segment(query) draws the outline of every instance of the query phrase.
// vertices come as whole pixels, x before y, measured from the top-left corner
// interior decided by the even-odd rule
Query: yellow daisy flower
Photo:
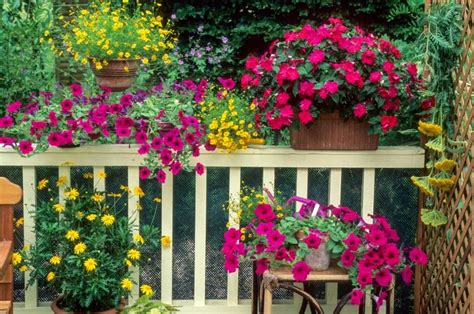
[[[61,213],[65,210],[65,206],[62,204],[58,203],[58,204],[53,205],[54,210],[59,213]]]
[[[59,265],[61,262],[61,257],[56,255],[52,257],[51,257],[49,261],[51,263],[49,264],[55,265]]]
[[[74,253],[77,255],[82,254],[87,248],[86,244],[82,242],[77,243],[74,247]]]
[[[134,241],[141,244],[145,244],[143,243],[145,242],[143,237],[139,234],[135,234],[133,237]]]
[[[129,267],[132,267],[133,265],[131,261],[127,259],[124,259],[124,263]]]
[[[171,243],[171,237],[169,235],[165,235],[161,237],[161,242],[162,246],[168,248],[166,247],[170,247]]]
[[[90,221],[94,221],[97,217],[97,215],[95,214],[90,214],[86,216],[86,219]]]
[[[152,290],[151,286],[147,285],[143,284],[145,285],[141,285],[140,290],[142,293],[148,296],[151,296],[153,293],[153,288]]]
[[[108,214],[104,215],[101,219],[102,223],[107,226],[109,226],[113,224],[115,220],[115,217],[114,216],[110,214]]]
[[[97,173],[98,178],[103,179],[104,179],[108,176],[107,175],[104,171],[101,171]]]
[[[67,181],[67,177],[65,176],[60,176],[56,182],[56,186],[60,187],[61,186],[65,185]]]
[[[121,287],[126,290],[129,290],[130,291],[133,285],[133,283],[129,278],[126,278],[122,279],[121,283]]]
[[[74,241],[78,239],[79,237],[79,232],[75,230],[70,229],[72,230],[67,231],[66,236],[65,234],[66,239],[71,240],[69,241]]]
[[[40,190],[44,190],[42,189],[46,188],[47,184],[48,184],[49,180],[45,179],[43,179],[39,181],[38,184],[37,189]]]
[[[46,279],[48,282],[52,281],[55,277],[55,273],[53,272],[49,272],[47,275]]]
[[[89,258],[84,262],[84,266],[86,270],[86,271],[90,272],[95,270],[97,266],[97,261],[93,258]]]
[[[14,267],[15,266],[16,266],[20,264],[23,260],[22,256],[19,253],[15,252],[12,254],[11,261]]]
[[[78,190],[76,188],[72,188],[65,192],[65,197],[69,200],[76,200],[78,198],[79,194]]]
[[[135,195],[141,198],[142,197],[145,195],[142,189],[140,189],[142,188],[138,186],[134,188],[134,195]]]
[[[19,270],[21,272],[25,272],[29,269],[27,265],[24,265],[20,267]]]
[[[140,251],[139,251],[135,249],[130,249],[127,254],[127,257],[132,260],[137,260],[139,259],[141,255]]]
[[[95,193],[91,198],[93,201],[98,202],[98,203],[103,201],[105,198],[105,196],[99,193]]]
[[[426,123],[420,120],[418,123],[418,129],[421,133],[431,137],[440,135],[441,134],[443,130],[442,127],[436,124],[428,123]]]
[[[456,164],[456,161],[449,159],[444,159],[435,163],[435,168],[442,171],[448,171],[452,169]]]
[[[15,223],[16,227],[19,228],[24,224],[24,218],[22,217],[18,219]]]

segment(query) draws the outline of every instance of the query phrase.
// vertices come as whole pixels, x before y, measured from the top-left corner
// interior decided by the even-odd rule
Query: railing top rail
[[[287,147],[257,146],[230,154],[223,152],[209,152],[203,151],[201,156],[197,160],[210,167],[276,167],[299,168],[422,168],[424,164],[424,150],[418,147],[403,146],[389,147],[382,147],[374,151],[312,151],[294,150]],[[138,146],[125,144],[111,144],[109,145],[87,145],[76,148],[51,148],[47,151],[29,158],[21,158],[12,148],[0,148],[0,166],[59,166],[63,165],[78,166],[138,166],[143,159],[136,151]]]

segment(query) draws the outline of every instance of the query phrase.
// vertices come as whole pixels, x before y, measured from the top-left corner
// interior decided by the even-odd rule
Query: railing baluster
[[[172,279],[173,269],[173,243],[172,241],[171,247],[167,248],[162,247],[161,262],[161,298],[164,303],[172,303],[173,277]],[[168,172],[166,181],[162,186],[162,235],[169,235],[173,241],[173,175]]]
[[[263,186],[268,189],[271,193],[274,193],[274,189],[275,173],[275,168],[263,168]]]
[[[36,238],[34,229],[35,223],[32,213],[35,211],[36,201],[36,172],[34,166],[24,166],[22,169],[22,174],[23,180],[22,184],[23,194],[23,206],[24,228],[24,244],[34,244]],[[37,281],[33,285],[29,286],[25,293],[25,308],[37,308],[38,302]],[[25,290],[31,273],[29,269],[25,274]]]
[[[340,205],[341,201],[342,172],[342,169],[338,168],[330,169],[329,192],[329,203],[335,205]],[[337,304],[338,296],[338,292],[337,283],[326,283],[326,304],[333,305]]]
[[[297,168],[296,187],[296,195],[301,197],[306,198],[308,194],[308,168]],[[302,302],[302,298],[301,296],[297,294],[293,294],[294,296],[294,303],[298,304]],[[301,283],[295,283],[295,285],[299,288],[303,289],[303,284]],[[300,204],[295,204],[295,210],[298,210],[298,205]]]
[[[206,237],[207,215],[207,171],[201,175],[196,175],[195,192],[195,255],[194,288],[194,304],[197,306],[204,306],[206,294],[205,295],[206,277]]]
[[[102,172],[105,172],[105,167],[101,166],[94,166],[93,168],[94,178],[95,188],[99,191],[105,191],[106,187],[106,184],[105,179],[102,179],[98,178],[98,174]]]
[[[235,273],[228,274],[227,295],[227,305],[234,306],[238,305],[239,297],[239,290],[238,269]],[[229,192],[230,196],[236,196],[240,192],[241,184],[241,172],[239,167],[231,167],[230,170],[229,188]],[[231,228],[239,228],[239,223],[238,219],[234,216],[229,215],[229,219]],[[238,197],[236,200],[238,201]]]
[[[140,183],[139,178],[139,167],[129,166],[127,169],[128,182],[127,183],[129,188],[133,192],[129,195],[128,202],[128,219],[133,222],[133,228],[137,233],[139,230],[139,219],[140,217],[138,209],[137,211],[137,206],[140,200],[138,196],[134,193],[134,188],[139,186]],[[139,294],[139,284],[140,286],[139,277],[139,268],[136,266],[132,268],[132,274],[131,279],[137,283],[137,285],[134,285],[131,290],[131,294],[128,301],[132,302],[138,298]],[[103,187],[105,191],[105,180],[98,180],[100,184],[102,181]]]
[[[62,177],[66,178],[65,179],[65,184],[60,186],[59,187],[59,199],[60,203],[65,203],[64,196],[65,191],[66,187],[71,185],[70,171],[70,167],[68,166],[59,166],[58,169],[58,179]]]
[[[370,218],[368,216],[374,213],[375,184],[375,169],[371,168],[367,168],[363,170],[363,178],[362,195],[361,214],[364,219]],[[366,312],[371,312],[372,307],[372,303],[369,296],[366,296]],[[366,221],[372,221],[370,219]]]

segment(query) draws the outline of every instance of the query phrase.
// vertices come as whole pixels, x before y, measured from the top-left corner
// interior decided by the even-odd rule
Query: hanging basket
[[[345,121],[340,117],[338,112],[332,113],[323,113],[314,121],[310,127],[300,126],[300,129],[291,129],[291,147],[296,150],[376,150],[378,147],[378,135],[369,135],[369,122],[358,122],[355,118],[351,118]]]
[[[92,70],[96,77],[97,84],[100,86],[108,87],[115,92],[119,91],[123,91],[129,88],[133,83],[137,74],[139,66],[139,60],[135,59],[116,59],[106,60],[107,64],[103,66],[100,70],[96,68],[95,64],[90,57],[89,62]]]

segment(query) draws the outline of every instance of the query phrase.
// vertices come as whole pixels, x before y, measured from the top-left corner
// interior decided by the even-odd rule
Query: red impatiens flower
[[[369,76],[369,81],[375,84],[380,82],[382,78],[382,73],[378,71],[373,71],[375,72],[371,72]]]
[[[254,70],[258,66],[259,60],[258,58],[254,56],[250,56],[246,61],[245,64],[245,68],[248,70]]]
[[[301,81],[299,85],[299,96],[303,98],[303,97],[307,96],[308,97],[312,97],[316,92],[315,88],[314,90],[314,85],[312,82],[306,81]]]
[[[366,106],[362,103],[358,103],[353,109],[353,113],[355,117],[360,118],[361,118],[365,116],[367,112],[367,110]]]
[[[308,56],[308,60],[314,65],[317,65],[322,62],[325,58],[325,52],[322,50],[315,50]]]
[[[288,93],[284,92],[280,92],[275,96],[276,101],[275,103],[277,107],[282,107],[288,104],[289,98],[290,100],[290,96]]]
[[[311,113],[310,112],[305,110],[306,111],[301,111],[298,113],[298,117],[301,122],[306,125],[307,124],[313,121],[313,117]]]
[[[249,87],[250,83],[253,79],[253,78],[250,74],[244,73],[246,74],[243,74],[240,81],[242,89],[247,89]]]
[[[376,60],[376,56],[374,52],[370,50],[365,50],[367,51],[364,51],[361,57],[362,64],[363,63],[367,65],[370,65],[374,64],[375,60]]]
[[[380,121],[382,130],[385,134],[387,132],[398,125],[398,120],[396,116],[391,116],[385,115],[381,117],[381,121]]]
[[[304,261],[300,261],[293,266],[292,271],[293,277],[295,281],[302,282],[306,280],[308,278],[307,277],[311,271],[311,269]]]

